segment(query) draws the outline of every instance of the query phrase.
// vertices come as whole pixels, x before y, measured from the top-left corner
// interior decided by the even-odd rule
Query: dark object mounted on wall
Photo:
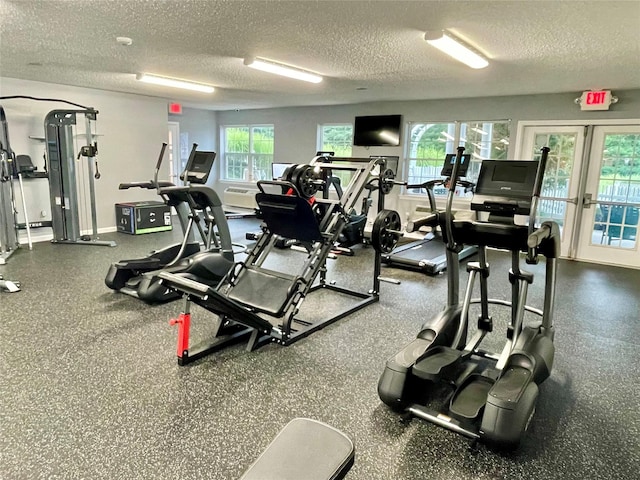
[[[355,117],[354,134],[353,146],[400,146],[401,121],[402,119],[401,115],[382,115],[378,116],[361,116]]]

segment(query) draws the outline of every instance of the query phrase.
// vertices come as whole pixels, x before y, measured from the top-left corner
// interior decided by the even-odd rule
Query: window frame
[[[221,181],[229,182],[248,183],[254,183],[260,180],[271,180],[272,173],[269,166],[273,165],[275,149],[275,125],[271,123],[257,123],[255,124],[228,124],[220,126],[221,149],[222,151]],[[248,129],[248,144],[245,151],[239,152],[233,152],[227,151],[227,135],[228,129]],[[271,153],[256,153],[254,140],[255,130],[259,128],[271,128],[273,135],[273,139],[271,149]],[[246,156],[246,165],[240,165],[243,170],[242,178],[230,178],[229,173],[231,168],[239,168],[236,166],[229,166],[230,158],[234,155],[242,155]],[[259,157],[267,157],[267,163],[269,171],[264,173],[262,178],[255,173],[258,166],[261,163]],[[264,166],[260,169],[264,170]]]
[[[417,125],[446,125],[447,129],[445,153],[456,153],[457,146],[466,146],[471,142],[468,138],[467,130],[469,126],[474,129],[473,125],[482,124],[506,124],[508,134],[506,139],[493,139],[493,127],[490,133],[491,137],[488,141],[480,141],[484,149],[488,148],[490,154],[494,149],[496,144],[502,143],[506,157],[511,140],[512,128],[511,119],[495,119],[493,120],[459,120],[437,121],[412,121],[407,123],[407,132],[405,138],[405,167],[403,173],[403,177],[408,183],[417,184],[433,179],[441,178],[439,174],[443,158],[436,159],[440,162],[437,166],[429,166],[433,174],[419,177],[410,177],[411,172],[416,168],[411,163],[420,161],[433,162],[435,158],[411,156],[412,146],[412,129]],[[475,182],[482,160],[492,158],[490,155],[485,158],[474,152],[470,152],[468,148],[464,153],[471,153],[471,160],[467,177],[469,181]],[[405,188],[404,193],[412,197],[424,196],[424,191],[412,191]],[[434,191],[437,197],[441,198],[447,193],[442,189],[438,189],[442,191]],[[463,196],[465,192],[461,189],[458,194]],[[465,196],[471,196],[470,192]]]

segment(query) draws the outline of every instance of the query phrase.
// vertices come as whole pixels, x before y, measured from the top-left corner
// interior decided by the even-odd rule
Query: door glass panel
[[[593,225],[591,240],[592,245],[599,245],[627,249],[636,249],[640,198],[640,134],[605,134],[604,144],[598,182],[597,199],[603,202],[615,202],[615,204],[605,203],[597,203],[592,219]]]
[[[539,133],[535,135],[533,159],[540,160],[541,154],[540,150],[544,146],[548,146],[550,150],[548,157],[538,211],[539,222],[550,220],[557,222],[562,232],[566,222],[567,208],[566,201],[554,200],[550,198],[568,198],[570,181],[575,153],[577,135],[573,133]]]

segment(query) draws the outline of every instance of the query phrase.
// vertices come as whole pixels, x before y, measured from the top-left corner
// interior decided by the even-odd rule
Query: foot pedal
[[[487,397],[488,393],[495,383],[493,379],[482,375],[474,374],[467,377],[457,390],[451,400],[449,410],[452,416],[462,420],[471,420],[479,417],[487,401]]]
[[[500,378],[496,381],[495,386],[490,393],[490,402],[503,408],[511,408],[519,402],[527,387],[532,381],[532,374],[528,369],[517,367],[511,367],[504,372]]]
[[[427,351],[419,361],[412,367],[412,373],[417,377],[422,379],[435,381],[443,377],[447,378],[451,378],[463,353],[462,351],[448,347],[438,346]]]
[[[334,480],[342,479],[353,465],[355,453],[355,446],[348,437],[337,429],[318,421],[302,418],[297,418],[288,423],[241,478],[241,480]]]

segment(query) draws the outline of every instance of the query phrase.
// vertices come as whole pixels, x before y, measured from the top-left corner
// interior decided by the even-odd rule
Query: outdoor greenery
[[[342,157],[350,157],[352,153],[353,125],[347,124],[345,125],[323,125],[321,131],[321,151],[331,151],[335,152],[335,156]]]
[[[271,164],[273,160],[274,146],[274,126],[233,126],[231,127],[224,127],[225,149],[226,179],[245,180],[247,175],[249,180],[269,179],[271,175]]]

